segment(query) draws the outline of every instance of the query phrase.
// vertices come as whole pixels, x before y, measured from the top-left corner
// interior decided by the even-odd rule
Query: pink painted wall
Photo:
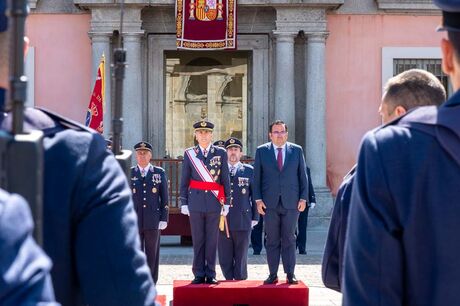
[[[50,109],[79,122],[84,122],[86,111],[91,93],[91,46],[88,34],[90,23],[90,14],[32,14],[27,19],[26,33],[30,40],[30,45],[35,48],[35,105]]]
[[[378,112],[381,96],[381,57],[382,47],[438,47],[442,35],[435,32],[435,28],[440,22],[440,16],[419,17],[413,16],[381,15],[328,15],[328,28],[330,35],[327,40],[326,50],[327,110],[327,176],[329,185],[335,194],[344,176],[354,164],[358,152],[360,141],[365,132],[379,125],[381,120]]]

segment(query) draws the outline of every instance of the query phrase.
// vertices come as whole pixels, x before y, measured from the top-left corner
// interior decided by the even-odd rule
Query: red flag
[[[103,54],[98,68],[97,75],[88,108],[87,112],[86,121],[86,126],[94,129],[102,134],[103,132],[103,118],[105,98],[105,57]]]

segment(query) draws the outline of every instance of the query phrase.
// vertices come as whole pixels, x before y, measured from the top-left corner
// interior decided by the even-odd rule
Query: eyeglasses
[[[284,135],[288,132],[284,131],[274,131],[272,132],[271,133],[271,134],[278,135]]]

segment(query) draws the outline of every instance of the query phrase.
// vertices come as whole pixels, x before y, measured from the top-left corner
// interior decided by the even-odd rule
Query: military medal
[[[217,181],[218,180],[218,176],[214,176],[214,181]]]
[[[133,191],[133,195],[134,194],[136,193],[136,189],[134,187],[132,191]]]
[[[211,175],[214,175],[215,174],[215,170],[213,169],[211,169],[210,172]]]
[[[153,187],[152,189],[152,193],[157,193],[157,188]]]
[[[241,190],[242,194],[246,194],[246,189],[244,188]]]

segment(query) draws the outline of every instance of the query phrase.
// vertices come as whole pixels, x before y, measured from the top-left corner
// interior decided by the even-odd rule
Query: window
[[[215,124],[213,135],[214,140],[225,140],[232,136],[241,139],[243,147],[247,148],[247,137],[248,103],[247,99],[248,83],[248,65],[249,53],[244,51],[232,52],[221,51],[217,52],[179,51],[166,51],[165,71],[166,75],[165,81],[166,99],[165,111],[166,121],[166,156],[176,158],[183,155],[184,149],[195,144],[192,127],[193,123],[202,119],[208,119]]]
[[[382,49],[382,90],[388,80],[388,79],[402,72],[412,69],[421,69],[426,70],[434,74],[441,82],[444,86],[449,97],[452,93],[452,88],[447,75],[442,71],[441,60],[441,52],[439,48],[409,47],[408,48],[402,47],[387,47]]]

